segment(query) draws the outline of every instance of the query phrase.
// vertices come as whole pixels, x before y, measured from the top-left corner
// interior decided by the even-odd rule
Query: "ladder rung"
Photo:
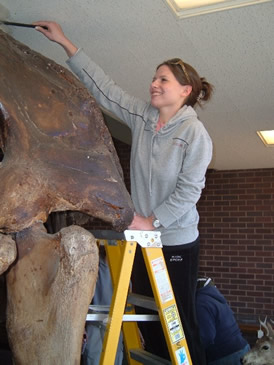
[[[150,321],[159,321],[159,317],[158,315],[148,314],[124,314],[122,320],[124,322],[131,322]],[[88,313],[86,317],[86,321],[91,321],[104,322],[106,323],[108,319],[108,314],[102,313]]]
[[[158,356],[141,349],[131,349],[130,352],[131,358],[144,364],[145,365],[171,365],[171,362],[168,360],[161,358]]]
[[[129,293],[127,300],[128,303],[144,308],[149,309],[156,311],[158,311],[157,308],[155,301],[153,298],[138,294],[133,293]]]
[[[91,304],[93,305],[89,305],[89,312],[93,313],[100,312],[108,313],[110,309],[110,305],[95,305]]]

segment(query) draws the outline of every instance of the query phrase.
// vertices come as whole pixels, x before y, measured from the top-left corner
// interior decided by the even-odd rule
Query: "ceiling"
[[[77,45],[82,47],[119,85],[130,93],[140,98],[149,100],[149,86],[157,65],[167,58],[179,57],[196,68],[200,75],[205,77],[216,87],[213,99],[203,110],[197,109],[200,118],[204,123],[212,138],[214,146],[214,155],[210,167],[219,170],[274,168],[274,147],[265,147],[256,133],[257,130],[274,129],[274,1],[181,19],[177,19],[164,0],[31,0],[1,0],[1,4],[10,11],[9,20],[21,22],[33,22],[39,20],[53,20],[61,24],[66,35]],[[33,29],[14,27],[10,33],[15,38],[37,51],[65,66],[66,55],[62,48]],[[115,129],[110,121],[110,127],[115,137],[128,138],[128,131],[121,127],[120,122]]]

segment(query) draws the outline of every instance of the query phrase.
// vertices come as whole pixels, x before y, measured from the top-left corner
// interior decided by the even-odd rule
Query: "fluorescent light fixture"
[[[171,8],[179,18],[184,18],[204,14],[241,7],[249,5],[260,4],[265,2],[274,1],[272,0],[165,0]]]
[[[267,147],[274,147],[274,130],[266,130],[264,131],[257,131],[257,133],[263,142]]]

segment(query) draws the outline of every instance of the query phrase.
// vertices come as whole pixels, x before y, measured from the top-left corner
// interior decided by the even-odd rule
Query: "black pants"
[[[178,309],[185,334],[193,365],[202,365],[206,364],[205,353],[200,341],[199,330],[196,317],[195,296],[198,272],[199,250],[199,238],[191,244],[171,246],[164,246],[163,251],[175,298]],[[163,358],[170,359],[166,343],[164,337],[160,322],[139,322],[140,329],[145,341],[145,349]],[[135,259],[132,278],[133,292],[148,296],[152,296],[152,292],[141,250],[138,245]],[[148,310],[142,308],[136,307],[136,313],[148,313]]]

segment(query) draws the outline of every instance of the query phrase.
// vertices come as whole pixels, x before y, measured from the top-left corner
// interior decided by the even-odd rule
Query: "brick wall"
[[[208,171],[206,187],[198,204],[200,216],[201,252],[200,268],[201,272],[213,277],[217,285],[230,303],[236,314],[256,318],[265,314],[274,317],[274,186],[274,169],[260,169],[258,170]]]
[[[219,171],[209,170],[207,174],[207,182],[198,205],[200,216],[201,254],[200,259],[200,272],[212,277],[219,288],[225,296],[238,317],[257,320],[259,316],[268,315],[274,317],[274,173],[274,169],[255,170]],[[114,143],[124,171],[126,184],[129,188],[129,164],[130,146],[114,140]]]
[[[114,145],[116,149],[124,175],[124,178],[125,184],[129,192],[130,192],[130,156],[131,146],[122,142],[118,141],[120,140],[113,139]]]

